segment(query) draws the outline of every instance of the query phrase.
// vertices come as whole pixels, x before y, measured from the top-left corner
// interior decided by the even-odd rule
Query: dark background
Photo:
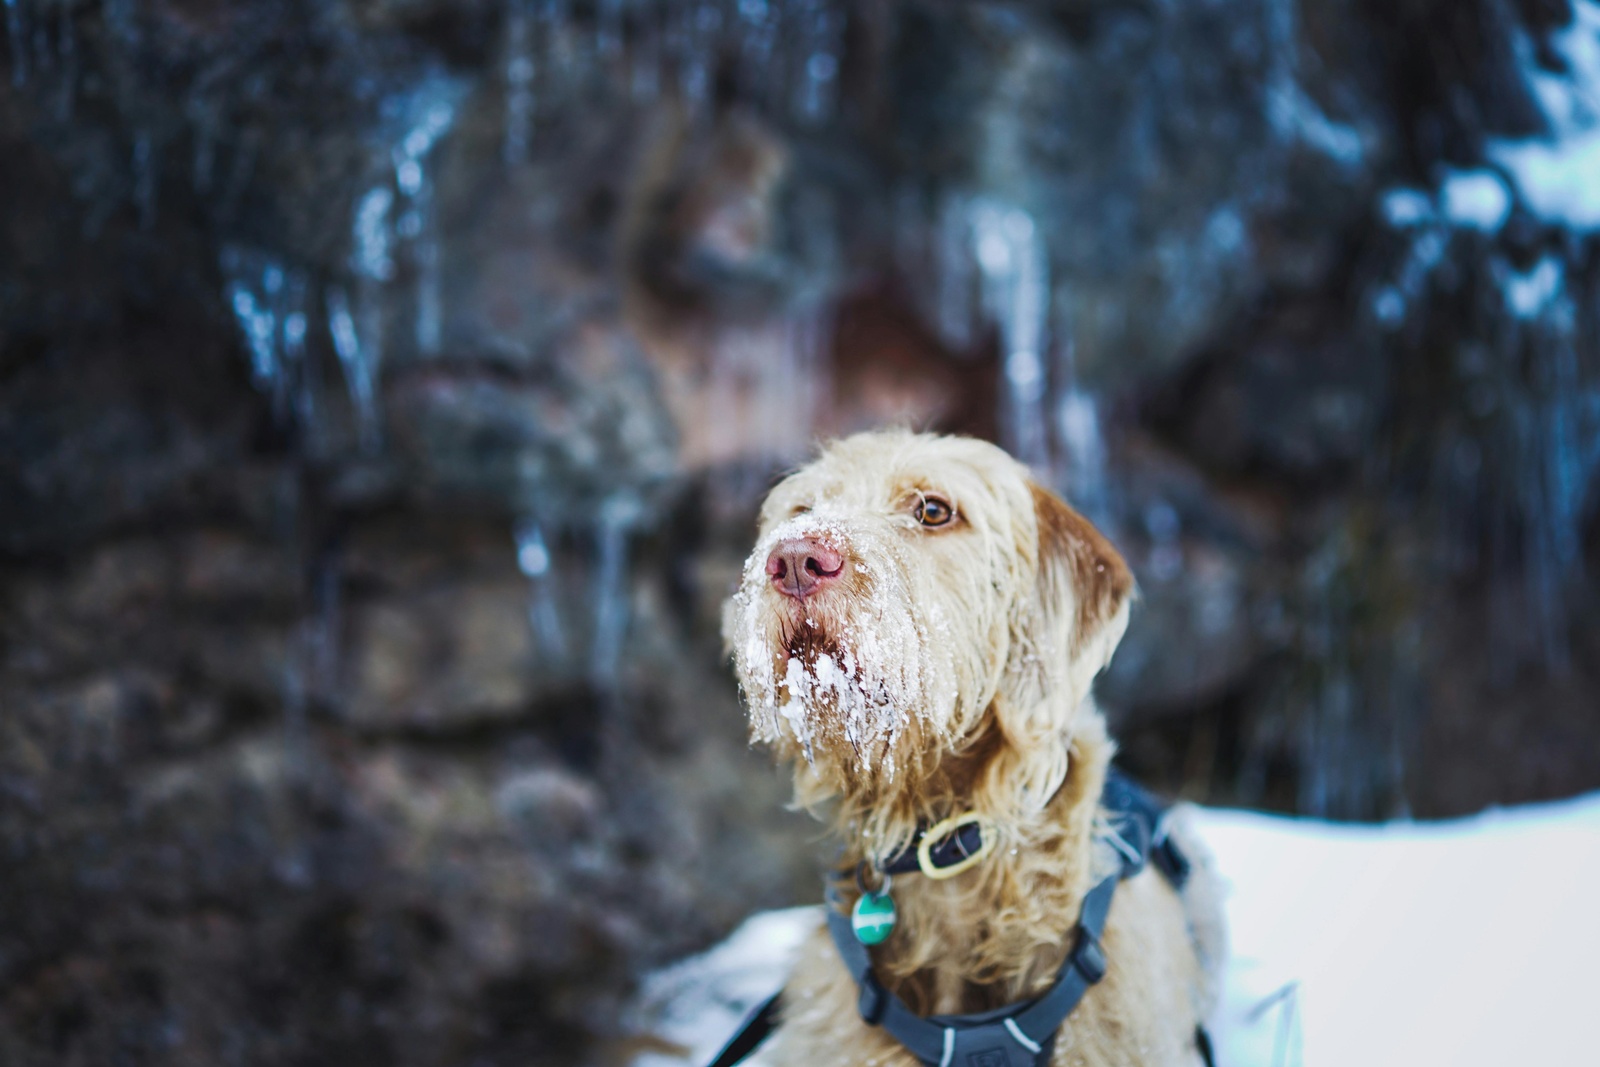
[[[760,492],[817,437],[891,421],[985,435],[1014,447],[1113,536],[1139,575],[1143,599],[1102,694],[1129,769],[1196,800],[1342,819],[1451,816],[1600,787],[1595,464],[1600,458],[1600,246],[1581,224],[1534,212],[1495,147],[1566,133],[1534,89],[1540,76],[1580,87],[1569,0],[1072,0],[962,4],[929,0],[496,0],[9,0],[0,47],[0,1062],[10,1065],[622,1063],[621,1009],[642,970],[712,941],[750,910],[813,898],[815,834],[761,754],[749,752],[716,617],[750,541]],[[1443,193],[1464,173],[1510,202],[1508,218],[1476,224]]]

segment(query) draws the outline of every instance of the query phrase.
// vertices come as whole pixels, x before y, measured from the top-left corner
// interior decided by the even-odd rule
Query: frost
[[[756,741],[775,742],[787,737],[799,745],[807,761],[814,761],[819,743],[850,748],[860,768],[894,776],[896,745],[915,718],[939,732],[954,699],[951,669],[934,670],[926,625],[918,617],[900,548],[892,537],[881,537],[838,513],[815,511],[780,524],[760,540],[745,565],[742,587],[733,600],[736,662]],[[793,607],[773,601],[764,565],[779,541],[810,535],[849,551],[852,559],[866,561],[855,568],[861,590],[836,590],[797,621],[786,615]],[[943,627],[942,614],[928,611],[934,628]]]

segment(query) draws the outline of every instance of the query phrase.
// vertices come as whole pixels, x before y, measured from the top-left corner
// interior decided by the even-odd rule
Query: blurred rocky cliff
[[[702,0],[3,0],[0,57],[0,1061],[7,1064],[567,1064],[616,1062],[617,1009],[640,969],[710,941],[751,909],[814,897],[814,836],[759,753],[749,753],[714,620],[748,544],[760,492],[817,437],[893,421],[995,437],[1112,533],[1139,575],[1143,601],[1102,693],[1130,767],[1174,793],[1341,818],[1444,815],[1600,787],[1600,519],[1600,5],[1589,0]]]

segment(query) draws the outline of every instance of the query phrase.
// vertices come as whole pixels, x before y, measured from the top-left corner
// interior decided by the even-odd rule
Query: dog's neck
[[[982,808],[984,792],[1011,779],[999,763],[1016,755],[996,728],[943,762],[930,791],[947,799],[952,810],[934,813],[940,817],[971,812],[985,819],[984,833],[994,837],[991,853],[975,868],[941,882],[916,873],[897,877],[891,890],[899,916],[895,933],[872,953],[878,978],[922,1014],[985,1011],[1034,994],[1052,978],[1063,959],[1081,900],[1094,877],[1094,820],[1112,751],[1099,711],[1086,701],[1074,724],[1066,778],[1044,806],[1011,803],[1001,820]],[[862,834],[846,832],[845,859],[852,864],[870,862],[876,851]],[[857,892],[852,886],[846,898],[852,902]]]

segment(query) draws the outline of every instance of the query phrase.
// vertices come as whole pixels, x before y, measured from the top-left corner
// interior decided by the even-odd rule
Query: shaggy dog
[[[1134,583],[1126,563],[1102,535],[1001,450],[981,441],[895,431],[863,434],[837,442],[770,492],[761,513],[759,538],[723,622],[748,708],[752,737],[794,765],[797,800],[830,820],[843,845],[843,866],[880,863],[910,845],[919,829],[956,814],[975,813],[992,848],[978,865],[946,881],[902,874],[892,885],[899,916],[894,934],[871,951],[876,975],[921,1016],[986,1011],[1038,995],[1062,965],[1086,890],[1118,862],[1096,831],[1099,803],[1113,749],[1089,689],[1124,635]],[[1181,808],[1172,833],[1195,866],[1181,896],[1150,867],[1117,888],[1102,943],[1111,964],[1058,1033],[1052,1065],[1191,1065],[1201,1063],[1195,1028],[1211,1011],[1224,941],[1213,876],[1200,846],[1183,831]],[[824,930],[803,951],[783,992],[780,1024],[760,1059],[773,1065],[914,1067],[916,1061],[888,1033],[859,1019],[856,986]],[[847,907],[861,889],[840,884]]]

